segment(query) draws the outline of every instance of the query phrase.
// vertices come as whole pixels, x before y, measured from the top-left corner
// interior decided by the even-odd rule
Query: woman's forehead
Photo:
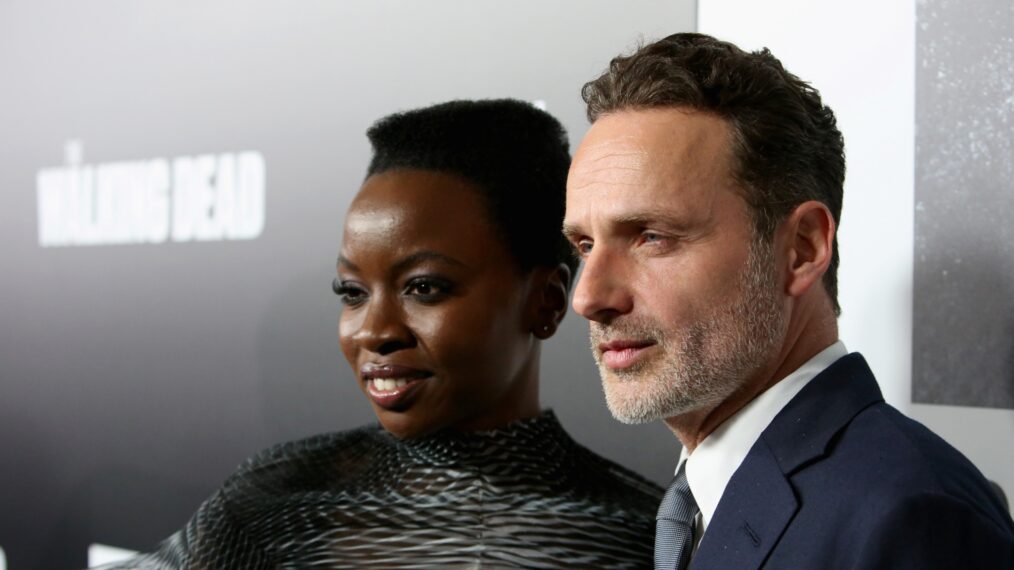
[[[347,260],[358,263],[357,258],[364,255],[393,257],[411,255],[419,251],[431,251],[464,261],[490,255],[499,239],[484,210],[480,195],[470,183],[454,176],[432,171],[400,170],[378,174],[367,179],[346,215],[342,254]]]

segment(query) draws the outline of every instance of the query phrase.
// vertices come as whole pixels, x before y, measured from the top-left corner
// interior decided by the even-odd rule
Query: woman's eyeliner
[[[446,279],[429,276],[412,278],[404,285],[403,294],[424,303],[435,303],[445,298],[454,292],[454,284]],[[333,292],[338,295],[342,303],[347,306],[355,306],[360,304],[365,300],[366,292],[360,287],[337,278],[332,281]]]
[[[453,293],[453,284],[448,280],[431,276],[411,278],[406,284],[405,289],[405,294],[415,298],[424,303],[430,303],[438,301]]]
[[[337,278],[332,281],[332,288],[335,294],[339,296],[341,303],[346,306],[355,306],[362,303],[366,293],[360,288],[349,284]]]

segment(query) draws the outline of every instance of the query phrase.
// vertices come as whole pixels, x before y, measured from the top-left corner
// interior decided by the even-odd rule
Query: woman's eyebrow
[[[429,261],[436,261],[464,268],[469,268],[466,264],[448,255],[433,251],[424,250],[409,255],[401,259],[394,264],[392,269],[395,273],[399,273],[422,263]]]
[[[409,255],[397,261],[392,267],[392,272],[396,274],[415,266],[428,261],[435,261],[468,269],[467,264],[452,257],[438,252],[424,250]],[[359,267],[353,262],[342,254],[337,259],[337,265],[352,271],[358,271]]]

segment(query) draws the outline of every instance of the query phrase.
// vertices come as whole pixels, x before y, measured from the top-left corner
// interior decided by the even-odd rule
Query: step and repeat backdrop
[[[717,0],[536,2],[371,0],[284,2],[71,2],[12,0],[0,4],[0,411],[0,570],[75,568],[150,547],[176,529],[243,458],[274,443],[373,421],[337,346],[338,301],[330,291],[345,209],[361,182],[370,151],[363,133],[376,117],[453,98],[517,97],[543,105],[568,127],[574,145],[587,129],[579,87],[639,40],[697,28],[754,49],[767,45],[795,72],[816,85],[839,115],[850,158],[841,242],[841,337],[870,360],[889,401],[942,434],[1010,492],[1014,489],[1014,456],[1007,453],[1014,430],[1014,266],[1010,148],[1014,126],[1014,6],[1000,0],[963,4],[947,0],[834,2]],[[624,427],[610,419],[588,351],[585,323],[571,314],[543,354],[543,398],[577,440],[661,483],[669,480],[679,447],[662,425]]]
[[[0,422],[0,570],[80,568],[124,549],[147,550],[176,529],[241,460],[268,445],[321,432],[351,428],[375,420],[337,346],[338,302],[331,289],[345,209],[363,178],[370,150],[363,131],[376,119],[393,112],[456,98],[512,97],[538,102],[563,121],[575,145],[587,128],[579,87],[639,40],[695,27],[692,1],[410,1],[406,0],[161,2],[16,0],[0,3]],[[587,325],[572,315],[544,351],[543,404],[553,408],[576,439],[660,482],[669,478],[679,448],[664,426],[624,427],[610,419],[587,345]]]

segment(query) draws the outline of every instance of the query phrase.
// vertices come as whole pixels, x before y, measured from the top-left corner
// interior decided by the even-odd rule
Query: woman
[[[575,261],[560,233],[569,158],[564,129],[551,116],[519,101],[451,102],[382,119],[367,132],[375,151],[366,179],[348,212],[334,289],[344,305],[339,328],[341,346],[382,426],[322,435],[272,448],[243,464],[198,511],[184,530],[167,540],[155,554],[135,558],[122,567],[167,568],[441,568],[445,567],[630,568],[651,566],[654,516],[662,491],[640,477],[588,451],[570,439],[550,412],[540,412],[538,396],[540,344],[554,333],[564,314]]]

